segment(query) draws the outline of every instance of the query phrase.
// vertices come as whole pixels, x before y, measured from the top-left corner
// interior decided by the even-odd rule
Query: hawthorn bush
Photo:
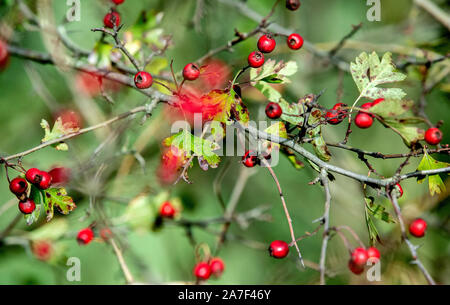
[[[2,167],[0,249],[0,278],[2,284],[48,283],[71,284],[65,275],[71,258],[81,261],[81,284],[138,283],[307,284],[432,284],[449,282],[448,174],[450,170],[447,119],[450,63],[445,4],[435,7],[431,1],[382,1],[380,22],[367,21],[371,6],[344,1],[242,1],[236,0],[152,1],[50,1],[0,0],[0,114],[3,133],[0,160]]]

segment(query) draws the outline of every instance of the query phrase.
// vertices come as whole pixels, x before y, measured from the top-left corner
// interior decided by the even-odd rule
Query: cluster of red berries
[[[355,117],[355,124],[360,128],[365,129],[371,127],[373,123],[373,115],[363,110],[358,112],[358,113]],[[361,106],[362,109],[368,109],[384,101],[383,97],[370,102],[366,103]]]
[[[19,200],[19,210],[24,214],[31,214],[35,210],[36,206],[35,202],[27,196],[28,186],[28,182],[34,185],[38,188],[42,190],[48,189],[51,185],[52,181],[52,176],[48,172],[42,171],[36,168],[32,168],[27,171],[26,170],[25,179],[21,177],[17,177],[10,181],[9,188],[12,193],[16,195]]]
[[[159,215],[164,218],[168,218],[173,219],[176,215],[177,211],[173,205],[169,201],[165,201],[160,207],[159,211]]]
[[[270,257],[271,256],[275,258],[279,259],[283,258],[287,256],[289,252],[289,246],[286,242],[279,240],[274,240],[270,245],[268,250],[269,250]]]
[[[222,259],[217,257],[211,259],[207,262],[200,262],[196,264],[193,270],[194,275],[197,279],[202,280],[208,280],[212,274],[214,276],[217,278],[221,276],[224,271],[225,267],[225,265]]]
[[[347,115],[346,109],[347,105],[343,103],[338,103],[333,106],[333,108],[329,110],[326,114],[326,118],[327,122],[333,125],[336,125],[340,123],[344,120]]]
[[[379,260],[381,256],[379,251],[377,248],[373,247],[368,248],[367,250],[362,247],[358,247],[353,250],[351,254],[351,257],[348,264],[349,269],[355,274],[361,274],[364,270],[364,268],[368,260],[371,259]]]
[[[262,66],[265,62],[265,58],[263,53],[271,53],[275,49],[276,45],[276,41],[271,34],[263,34],[259,39],[257,43],[257,47],[259,51],[254,51],[248,55],[248,63],[250,67],[254,68],[258,68]],[[294,50],[300,49],[303,45],[303,37],[296,33],[292,33],[294,34],[289,35],[287,39],[287,43],[288,47]]]

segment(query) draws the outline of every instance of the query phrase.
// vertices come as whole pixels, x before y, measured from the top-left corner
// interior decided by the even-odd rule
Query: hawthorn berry
[[[425,133],[425,140],[428,144],[432,145],[436,145],[440,143],[442,139],[443,135],[442,131],[440,129],[433,127],[434,128],[429,128]]]
[[[88,227],[80,230],[77,235],[77,240],[80,245],[86,245],[90,243],[92,241],[94,237],[94,233],[92,229]]]
[[[341,120],[340,115],[339,111],[338,111],[334,109],[330,109],[332,110],[327,111],[326,116],[326,121],[331,124],[334,125],[336,125],[342,122],[342,118]]]
[[[303,37],[296,33],[292,33],[294,34],[289,35],[287,39],[287,43],[289,48],[295,50],[296,50],[300,49],[303,45],[304,39],[303,41]]]
[[[258,41],[257,46],[260,52],[264,53],[268,53],[272,52],[275,48],[276,47],[276,43],[275,39],[273,39],[271,35],[267,34],[266,34],[262,36],[261,36]]]
[[[281,106],[277,103],[273,102],[269,102],[271,103],[268,103],[265,109],[265,112],[268,118],[272,119],[276,119],[280,118],[282,114],[282,110]]]
[[[209,278],[211,274],[211,268],[209,264],[205,262],[201,262],[195,265],[193,272],[194,274],[198,279],[205,280],[209,279]]]
[[[398,196],[399,198],[403,196],[403,190],[400,184],[398,182],[395,186],[395,189],[399,192],[399,196]]]
[[[351,254],[351,261],[355,264],[359,266],[363,266],[366,264],[368,257],[367,251],[363,248],[361,247],[357,247],[359,248],[355,248]]]
[[[71,172],[69,168],[63,167],[56,167],[52,169],[47,173],[53,178],[51,180],[53,185],[57,184],[59,185],[63,185],[68,183],[70,179],[70,176]]]
[[[53,253],[53,249],[51,243],[47,241],[37,241],[32,244],[32,251],[36,258],[42,261],[46,261],[50,259]]]
[[[419,238],[424,236],[426,231],[427,225],[426,221],[420,218],[419,218],[415,220],[410,224],[409,229],[410,234],[414,236]]]
[[[1,39],[0,41],[0,69],[1,69],[5,68],[9,60],[9,54],[8,52],[6,43],[4,43]]]
[[[32,168],[26,171],[25,177],[27,181],[33,184],[38,183],[40,182],[41,178],[41,172],[39,169],[35,168]]]
[[[360,128],[365,129],[370,127],[373,123],[373,119],[371,115],[367,113],[363,112],[359,112],[355,117],[355,124]]]
[[[250,67],[257,68],[261,67],[264,63],[265,59],[264,60],[264,56],[261,52],[257,51],[255,51],[251,53],[250,54],[248,57],[248,63]]]
[[[160,207],[160,211],[159,212],[162,217],[168,218],[172,218],[174,217],[176,213],[176,209],[173,206],[169,201],[165,201]]]
[[[244,155],[242,159],[243,165],[250,168],[255,166],[258,165],[259,161],[258,157],[257,156],[253,151],[249,150]]]
[[[119,13],[115,11],[113,11],[111,12],[106,14],[103,21],[104,21],[104,23],[105,27],[110,28],[118,27],[120,24],[121,18]]]
[[[217,257],[218,258],[215,258],[211,259],[209,263],[211,271],[212,274],[217,277],[221,276],[225,268],[225,265],[222,259]]]
[[[112,0],[113,3],[117,5],[119,5],[123,3],[124,3],[125,0]]]
[[[287,256],[289,252],[289,247],[287,243],[283,241],[279,240],[276,240],[272,242],[269,247],[269,254],[273,257],[279,259],[283,258]]]
[[[184,79],[191,81],[195,80],[199,77],[200,73],[200,69],[199,68],[197,65],[193,63],[190,63],[186,65],[183,70],[183,75]]]
[[[33,213],[36,207],[35,202],[31,199],[28,198],[23,201],[20,201],[18,205],[20,211],[25,215]]]
[[[372,247],[368,248],[366,252],[367,252],[368,259],[375,259],[373,258],[377,259],[380,259],[381,256],[379,250],[375,247]]]
[[[51,186],[52,180],[52,176],[48,173],[44,171],[41,171],[40,175],[41,177],[41,179],[37,186],[41,189],[43,190],[47,189]]]
[[[26,180],[20,177],[17,177],[10,181],[9,187],[11,192],[16,195],[21,195],[25,193],[26,192],[28,188],[28,184]]]
[[[301,4],[299,0],[286,0],[286,8],[292,11],[293,11],[297,10],[300,6]]]
[[[364,270],[364,265],[361,266],[356,264],[350,259],[348,263],[348,266],[351,272],[357,275],[361,274]]]
[[[145,71],[141,71],[137,73],[136,72],[134,79],[135,84],[138,89],[146,89],[151,87],[153,83],[153,79],[150,73],[149,73]]]
[[[386,99],[382,98],[377,98],[379,99],[374,100],[371,105],[372,107],[384,101]]]

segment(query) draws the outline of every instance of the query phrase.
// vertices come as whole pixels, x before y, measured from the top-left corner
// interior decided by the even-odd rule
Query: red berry
[[[332,109],[336,110],[345,111],[341,108],[347,107],[347,104],[343,103],[336,103],[333,107]]]
[[[269,247],[269,252],[272,257],[280,259],[285,257],[288,255],[289,251],[289,247],[287,243],[283,241],[279,240],[276,240],[272,242]]]
[[[373,125],[373,120],[372,116],[364,112],[360,112],[356,115],[355,120],[355,124],[360,128],[364,129],[368,128]]]
[[[372,107],[373,104],[370,102],[366,102],[368,103],[364,103],[363,106],[362,104],[360,108],[364,109],[368,109]]]
[[[36,258],[43,261],[46,261],[50,259],[53,253],[53,249],[51,243],[47,241],[37,241],[32,244],[32,251]]]
[[[220,258],[212,258],[209,263],[211,271],[212,274],[217,277],[221,276],[225,268],[225,265],[222,259]]]
[[[125,0],[112,0],[113,3],[117,5],[119,5],[123,3],[124,3]]]
[[[18,207],[19,205],[19,210],[24,214],[31,214],[35,210],[36,206],[34,201],[28,198],[26,200],[22,201],[20,201]]]
[[[268,118],[275,119],[277,119],[281,117],[282,113],[282,109],[280,105],[277,103],[272,102],[268,103],[266,107],[265,112]]]
[[[400,184],[398,182],[395,186],[395,187],[399,193],[399,198],[403,196],[403,190]]]
[[[418,218],[411,223],[409,229],[410,234],[414,236],[419,238],[424,236],[426,231],[427,225],[426,221],[420,218]]]
[[[20,177],[17,177],[10,181],[9,187],[11,192],[16,195],[20,195],[26,192],[28,188],[28,184],[26,180]]]
[[[48,173],[44,171],[41,171],[40,176],[41,174],[41,180],[37,186],[41,189],[43,190],[47,189],[51,186],[52,180],[52,176]]]
[[[384,101],[386,99],[382,98],[378,98],[380,99],[377,99],[373,101],[371,106],[373,107],[374,106]]]
[[[363,266],[366,264],[368,257],[368,255],[365,249],[361,247],[359,247],[354,249],[351,255],[351,259],[353,263],[359,266]]]
[[[94,233],[91,228],[85,228],[81,230],[80,230],[77,235],[77,240],[80,245],[86,245],[90,243],[93,239],[94,237]]]
[[[104,23],[105,27],[112,28],[114,28],[114,26],[118,27],[120,24],[120,20],[121,22],[120,14],[117,12],[113,11],[111,12],[106,14],[103,21],[104,21]]]
[[[52,178],[51,180],[53,185],[57,184],[62,185],[66,184],[68,183],[70,179],[70,175],[71,171],[69,168],[63,167],[55,167],[48,172],[49,174]]]
[[[272,52],[275,48],[276,47],[276,43],[275,39],[273,39],[271,35],[265,34],[259,38],[257,45],[258,49],[263,53],[268,53]]]
[[[151,87],[153,83],[153,79],[150,73],[149,73],[145,71],[141,71],[137,73],[136,72],[134,79],[135,84],[137,88],[142,89],[146,89]]]
[[[293,11],[297,10],[300,6],[301,4],[299,0],[286,0],[286,8],[292,11]]]
[[[183,75],[184,79],[192,81],[197,79],[198,78],[200,74],[200,70],[198,66],[197,65],[193,63],[190,63],[186,65],[183,70]]]
[[[348,266],[352,273],[356,274],[357,275],[361,274],[364,270],[364,266],[357,265],[350,259],[348,263]]]
[[[110,229],[106,227],[100,230],[100,237],[105,241],[109,240],[112,236],[113,235]]]
[[[380,259],[381,256],[379,251],[378,249],[374,247],[369,247],[371,248],[368,248],[366,252],[367,252],[368,259],[369,259],[373,258],[371,259],[377,258],[375,259]]]
[[[296,50],[300,49],[303,45],[304,39],[303,41],[303,37],[296,33],[292,33],[294,34],[289,35],[287,39],[287,43],[290,49]]]
[[[254,152],[250,150],[245,153],[242,159],[242,161],[245,166],[250,168],[256,166],[259,162],[259,160],[257,156]]]
[[[430,128],[426,131],[425,136],[425,140],[428,144],[432,145],[436,145],[440,143],[442,139],[443,135],[442,131],[437,128]]]
[[[199,279],[205,280],[209,279],[209,278],[211,274],[211,268],[209,264],[205,262],[200,262],[195,266],[193,271],[195,276]]]
[[[248,64],[251,66],[249,67],[257,68],[261,67],[264,63],[264,56],[261,52],[257,51],[255,51],[251,53],[250,54],[248,57]]]
[[[25,176],[27,181],[33,184],[38,183],[40,182],[41,178],[41,172],[39,169],[35,168],[32,168],[27,171]]]
[[[160,207],[160,215],[163,217],[168,218],[172,218],[175,216],[176,212],[176,211],[172,204],[168,201],[165,201]]]
[[[6,43],[4,43],[1,39],[0,41],[0,70],[6,67],[9,61],[9,54]]]

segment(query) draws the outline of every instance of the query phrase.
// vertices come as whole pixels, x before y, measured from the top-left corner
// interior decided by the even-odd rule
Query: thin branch
[[[331,57],[335,56],[338,51],[343,47],[346,41],[352,37],[361,29],[362,25],[362,23],[359,23],[359,24],[355,26],[353,24],[352,28],[351,32],[350,32],[340,40],[338,44],[333,49],[329,51],[329,56]]]
[[[109,241],[116,255],[120,266],[124,274],[126,281],[127,284],[131,284],[134,283],[134,280],[132,275],[126,263],[121,250],[118,247],[114,239],[112,237]]]
[[[116,116],[104,122],[85,128],[73,133],[67,134],[55,139],[43,143],[39,145],[25,151],[12,155],[6,157],[1,160],[6,161],[22,157],[49,146],[51,145],[60,143],[72,138],[94,130],[101,128],[106,127],[116,122],[126,118],[137,113],[144,112],[149,113],[155,108],[159,101],[154,100],[151,104],[137,107],[130,110],[126,112]]]
[[[402,238],[407,245],[411,253],[413,259],[412,263],[417,265],[425,277],[427,281],[430,285],[435,285],[435,282],[422,263],[418,257],[416,249],[418,248],[412,244],[407,235],[405,225],[399,204],[398,203],[396,195],[389,190],[385,190],[389,198],[392,203],[395,213],[399,221],[400,228],[401,230]]]
[[[450,16],[444,11],[436,5],[436,4],[429,0],[414,0],[415,4],[421,7],[426,11],[444,26],[450,31]]]
[[[329,186],[328,176],[326,170],[322,168],[320,175],[321,180],[324,187],[325,193],[325,202],[324,213],[322,219],[324,230],[321,250],[320,261],[319,265],[320,277],[320,284],[325,286],[325,278],[326,266],[325,268],[326,259],[327,247],[330,236],[329,233],[329,217],[331,202],[331,196]]]

